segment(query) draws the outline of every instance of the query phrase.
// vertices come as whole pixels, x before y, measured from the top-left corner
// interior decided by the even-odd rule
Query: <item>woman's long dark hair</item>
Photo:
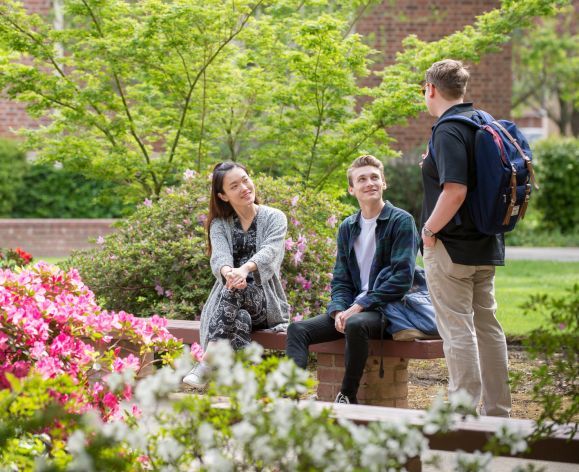
[[[210,198],[208,215],[205,223],[207,235],[207,252],[210,257],[212,250],[210,235],[211,222],[216,218],[230,218],[235,212],[230,203],[222,200],[218,194],[223,192],[223,181],[226,174],[234,168],[239,168],[248,173],[246,167],[236,162],[227,161],[218,164],[214,167],[212,175],[211,193]],[[255,203],[259,203],[256,196]]]

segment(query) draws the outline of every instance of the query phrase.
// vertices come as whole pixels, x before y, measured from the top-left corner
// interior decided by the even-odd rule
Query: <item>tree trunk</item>
[[[572,111],[571,124],[571,128],[572,136],[577,138],[578,136],[579,138],[579,109],[578,109],[574,107]]]

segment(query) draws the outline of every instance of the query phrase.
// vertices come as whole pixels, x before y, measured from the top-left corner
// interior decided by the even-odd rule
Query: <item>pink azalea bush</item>
[[[119,414],[119,403],[123,400],[129,400],[132,395],[132,387],[128,382],[119,391],[112,389],[107,381],[111,374],[137,373],[146,366],[147,354],[156,353],[165,362],[172,361],[182,349],[182,345],[166,329],[166,319],[156,316],[144,320],[124,312],[111,312],[101,309],[95,300],[95,296],[82,281],[76,269],[65,272],[54,266],[40,262],[29,268],[16,272],[0,269],[0,389],[11,388],[11,378],[21,378],[39,373],[45,380],[67,374],[78,387],[75,391],[66,393],[50,392],[59,403],[67,405],[71,412],[80,413],[92,408],[99,410],[104,420]],[[133,346],[133,352],[127,353],[127,346]]]

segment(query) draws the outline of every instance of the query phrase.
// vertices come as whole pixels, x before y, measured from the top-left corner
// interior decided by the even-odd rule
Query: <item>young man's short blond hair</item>
[[[425,78],[426,82],[434,85],[445,99],[452,100],[463,98],[466,92],[467,83],[469,79],[470,75],[467,69],[462,62],[450,59],[440,61],[436,62],[427,70]]]
[[[351,187],[353,186],[352,177],[352,173],[354,169],[366,166],[371,166],[375,167],[379,169],[383,181],[386,182],[384,174],[384,166],[382,162],[374,156],[370,155],[362,155],[357,158],[352,162],[347,171],[347,175],[349,186]]]

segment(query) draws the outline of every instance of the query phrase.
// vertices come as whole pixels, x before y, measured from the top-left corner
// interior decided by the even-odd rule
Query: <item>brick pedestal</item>
[[[408,407],[408,359],[387,357],[384,358],[384,377],[380,378],[379,374],[380,362],[380,356],[369,356],[360,385],[357,397],[359,402],[366,405],[406,408]],[[340,390],[342,380],[344,373],[344,354],[334,354],[318,353],[318,361],[317,374],[319,383],[317,393],[319,401],[333,401]]]

